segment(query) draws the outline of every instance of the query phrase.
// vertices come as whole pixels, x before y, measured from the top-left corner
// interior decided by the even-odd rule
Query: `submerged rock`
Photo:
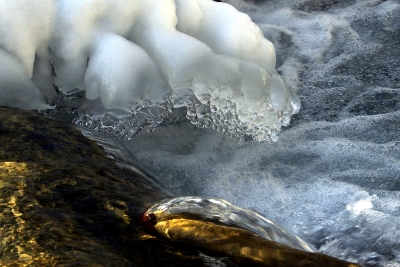
[[[319,253],[313,253],[291,248],[280,244],[276,242],[262,238],[246,230],[217,224],[213,223],[184,218],[173,218],[159,222],[154,225],[156,231],[163,236],[171,240],[194,246],[209,253],[229,257],[237,264],[245,266],[291,267],[315,266],[316,267],[357,267],[359,265],[341,260]]]

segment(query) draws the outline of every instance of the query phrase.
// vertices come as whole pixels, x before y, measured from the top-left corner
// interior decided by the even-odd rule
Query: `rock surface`
[[[170,220],[156,224],[157,233],[152,233],[142,226],[138,218],[150,204],[168,196],[158,188],[156,181],[140,172],[125,168],[117,160],[108,158],[103,148],[84,136],[72,126],[31,112],[8,108],[0,108],[0,240],[0,266],[216,266],[216,262],[222,266],[317,266],[313,261],[326,266],[358,266],[320,254],[311,254],[286,247],[277,243],[265,240],[245,230],[192,219]],[[242,252],[248,250],[246,243],[250,244],[252,253],[248,255]],[[222,245],[216,240],[222,236],[227,236]],[[197,250],[199,249],[221,259],[210,257]]]
[[[360,265],[340,260],[323,254],[307,252],[282,245],[276,242],[264,239],[246,230],[222,225],[218,225],[214,223],[195,220],[182,217],[177,217],[157,222],[154,226],[155,230],[161,235],[171,240],[194,246],[204,251],[229,257],[237,264],[245,266],[286,267],[318,267],[322,266],[327,267],[356,267]]]
[[[112,160],[108,158],[101,147],[84,136],[71,125],[48,119],[34,113],[11,108],[0,108],[0,241],[0,266],[172,266],[202,266],[203,264],[196,251],[174,247],[143,232],[137,219],[143,207],[164,196],[145,183],[142,175],[120,167]]]

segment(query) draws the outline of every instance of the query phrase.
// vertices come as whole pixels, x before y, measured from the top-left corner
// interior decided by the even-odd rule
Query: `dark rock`
[[[0,230],[0,265],[5,266],[182,266],[203,266],[203,262],[195,250],[171,245],[144,232],[138,220],[139,214],[151,203],[166,196],[156,190],[156,184],[152,186],[150,178],[123,168],[107,157],[102,147],[85,137],[71,125],[54,120],[47,119],[33,112],[7,108],[0,108]]]

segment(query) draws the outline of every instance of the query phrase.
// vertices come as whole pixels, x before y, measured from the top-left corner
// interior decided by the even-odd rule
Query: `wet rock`
[[[106,156],[102,147],[85,137],[71,125],[54,120],[47,119],[33,112],[7,108],[0,108],[0,238],[0,266],[178,266],[204,266],[197,251],[177,246],[172,246],[165,241],[144,232],[137,219],[143,208],[166,195],[157,191],[149,178],[131,170],[125,169]]]
[[[0,108],[0,241],[0,266],[275,266],[359,266],[320,254],[313,254],[287,247],[272,241],[265,240],[245,230],[200,220],[177,218],[160,221],[154,220],[152,229],[143,226],[139,220],[140,216],[151,204],[168,196],[152,177],[135,168],[124,168],[124,164],[107,156],[104,149],[95,142],[85,137],[73,126],[53,119],[49,119],[32,112],[8,108]]]
[[[302,250],[292,248],[273,241],[262,238],[246,230],[210,222],[197,220],[183,216],[171,216],[170,218],[159,221],[155,217],[150,220],[142,220],[148,227],[165,238],[173,241],[193,246],[212,255],[220,257],[229,257],[236,264],[243,266],[286,267],[318,267],[322,266],[327,267],[356,267],[360,265],[347,262],[323,254],[307,252]]]

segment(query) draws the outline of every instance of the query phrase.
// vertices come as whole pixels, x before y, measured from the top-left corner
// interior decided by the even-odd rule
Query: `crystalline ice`
[[[190,106],[194,102],[200,109],[190,111],[188,116],[197,126],[214,128],[240,140],[247,134],[260,141],[277,139],[271,133],[280,131],[282,125],[287,125],[292,114],[298,112],[300,103],[292,88],[285,86],[275,69],[275,51],[271,42],[265,39],[260,29],[248,16],[225,3],[217,3],[210,0],[176,1],[137,0],[123,1],[101,0],[73,1],[61,0],[57,1],[45,0],[33,3],[22,0],[10,2],[2,0],[0,4],[1,9],[0,48],[21,62],[18,72],[23,76],[15,89],[6,88],[0,91],[0,104],[30,109],[37,108],[42,109],[47,104],[54,105],[55,97],[50,88],[53,81],[63,94],[85,90],[87,101],[78,108],[80,116],[76,121],[90,120],[105,124],[104,118],[113,116],[121,110],[125,111],[124,116],[115,116],[114,127],[122,122],[129,128],[129,122],[124,118],[130,113],[135,117],[140,109],[158,108],[156,118],[162,119],[164,106],[170,106],[170,101],[175,107]],[[0,82],[4,84],[16,83],[15,65],[14,72],[4,76]],[[145,110],[144,124],[151,124],[155,117]],[[25,91],[36,91],[29,95],[30,102],[14,95],[23,95]],[[26,85],[31,77],[36,86]],[[53,66],[56,74],[55,78],[50,75]],[[104,107],[101,115],[98,111],[101,103]],[[137,129],[144,126],[136,123]],[[205,110],[203,115],[198,110]],[[76,106],[76,102],[69,106]],[[97,99],[101,101],[90,102]]]

